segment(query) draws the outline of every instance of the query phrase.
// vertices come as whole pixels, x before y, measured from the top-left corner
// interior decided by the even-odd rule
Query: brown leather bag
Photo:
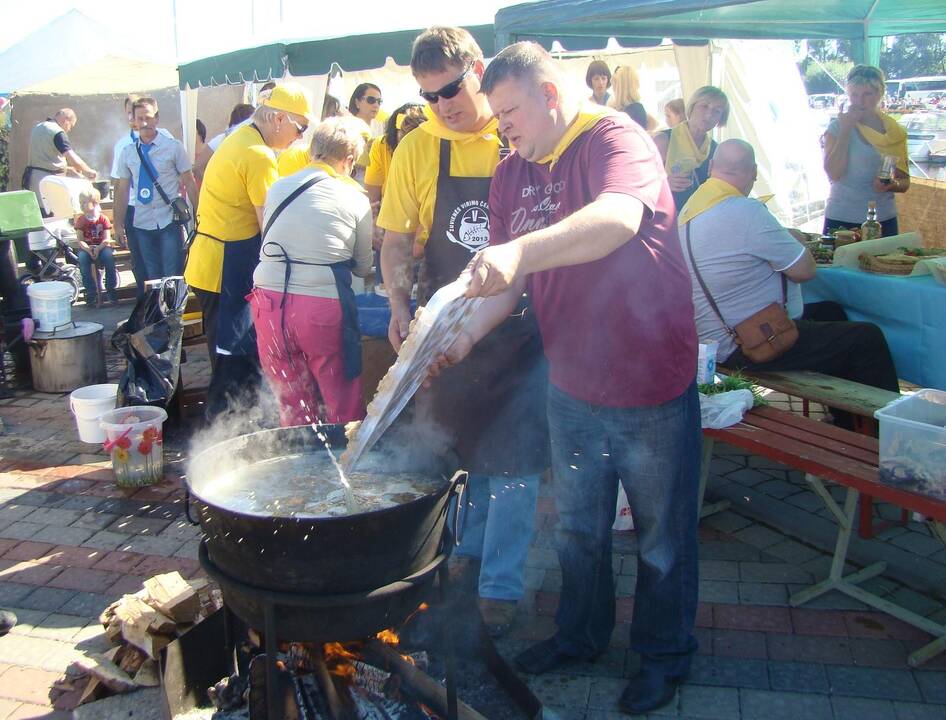
[[[772,303],[732,328],[727,328],[745,357],[754,363],[766,363],[779,357],[792,347],[798,339],[798,330],[793,320],[789,318],[783,304]],[[783,300],[785,297],[785,279],[783,274]]]
[[[693,257],[690,236],[690,223],[686,223],[686,244],[692,267],[703,292],[713,310],[728,333],[739,347],[743,355],[753,363],[765,363],[774,360],[790,349],[798,339],[798,330],[793,320],[789,318],[785,308],[787,301],[787,281],[785,275],[781,273],[782,293],[782,303],[772,303],[739,323],[733,328],[724,320],[711,294],[705,284]]]

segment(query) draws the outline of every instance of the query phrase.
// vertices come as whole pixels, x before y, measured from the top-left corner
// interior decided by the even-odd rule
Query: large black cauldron
[[[443,550],[445,524],[450,500],[462,494],[462,483],[449,479],[453,469],[449,458],[427,457],[416,447],[406,468],[403,452],[386,451],[382,444],[371,455],[384,454],[392,472],[410,471],[444,479],[438,491],[392,508],[344,516],[301,519],[247,514],[225,507],[225,502],[208,502],[201,491],[211,480],[246,464],[302,451],[326,452],[311,426],[260,431],[216,444],[193,458],[186,482],[206,540],[206,549],[212,564],[231,577],[258,588],[291,593],[335,595],[373,590],[412,575],[426,568]],[[337,454],[344,446],[345,440],[342,426],[325,425],[320,428]]]

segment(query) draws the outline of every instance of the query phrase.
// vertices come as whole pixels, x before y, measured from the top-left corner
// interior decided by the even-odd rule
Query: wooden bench
[[[878,424],[874,416],[875,411],[900,397],[899,393],[876,388],[840,378],[809,371],[762,372],[720,367],[719,372],[730,375],[738,372],[743,377],[757,385],[801,399],[803,404],[803,414],[808,416],[810,403],[814,402],[851,413],[854,417],[854,428],[856,432],[874,437],[878,435]],[[883,529],[884,525],[874,526],[873,498],[865,496],[861,499],[858,535],[865,539],[872,539],[878,530]],[[901,522],[906,522],[908,515],[907,510],[901,510]]]
[[[829,576],[822,581],[791,596],[790,605],[798,606],[832,590],[837,590],[927,632],[937,638],[909,655],[908,663],[915,667],[946,650],[946,626],[919,615],[861,588],[859,584],[884,572],[887,563],[878,562],[845,577],[843,573],[854,523],[858,494],[893,503],[907,510],[919,512],[930,518],[929,525],[935,537],[946,543],[946,502],[880,483],[878,468],[878,443],[875,438],[842,429],[782,410],[762,407],[751,410],[740,423],[729,428],[704,430],[704,440],[710,447],[717,440],[805,472],[807,480],[838,522],[839,527]],[[843,506],[838,505],[824,484],[824,479],[848,488]]]

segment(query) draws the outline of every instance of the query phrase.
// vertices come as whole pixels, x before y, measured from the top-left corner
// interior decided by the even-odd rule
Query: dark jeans
[[[104,269],[105,279],[105,286],[109,301],[117,301],[117,275],[113,249],[104,246],[99,252],[95,264]],[[96,284],[92,271],[93,260],[90,254],[81,248],[78,252],[78,262],[86,295],[86,303],[91,304],[96,304],[100,289]]]
[[[817,372],[896,392],[899,388],[896,370],[884,334],[875,324],[859,322],[820,322],[802,319],[796,321],[800,336],[794,346],[783,355],[767,363],[751,363],[738,349],[723,363],[732,367],[763,371],[789,371],[804,370]],[[854,417],[849,413],[832,408],[837,426],[849,429],[854,428]]]
[[[139,300],[144,295],[144,282],[146,278],[145,269],[145,261],[142,255],[134,226],[134,221],[135,207],[130,205],[127,208],[124,224],[128,247],[131,256],[132,270],[136,285],[136,296]]]
[[[202,326],[205,337],[212,369],[215,367],[217,358],[216,347],[216,326],[219,304],[219,293],[193,288],[198,298],[200,304],[202,316]]]
[[[833,230],[844,229],[849,229],[860,230],[861,223],[853,223],[826,218],[824,223],[823,234],[830,234]],[[881,222],[882,236],[887,237],[893,236],[899,234],[897,216]],[[865,219],[866,217],[866,205],[865,207]]]
[[[180,226],[172,222],[168,226],[158,229],[148,229],[136,228],[135,231],[140,253],[144,261],[145,280],[152,280],[181,275],[183,271],[183,236]]]
[[[258,359],[256,355],[242,356],[219,354],[216,349],[217,325],[220,294],[195,288],[201,307],[202,321],[212,368],[211,380],[208,388],[205,415],[208,420],[212,420],[222,414],[244,408],[256,403],[262,378]]]
[[[562,652],[585,657],[597,656],[608,647],[615,622],[615,592],[612,571],[612,526],[615,516],[618,481],[622,483],[633,509],[638,541],[638,570],[630,646],[642,656],[642,663],[669,677],[685,676],[697,646],[693,631],[698,599],[698,551],[697,530],[701,435],[699,402],[694,382],[680,397],[654,407],[615,408],[586,404],[549,385],[548,412],[555,497],[559,516],[558,550],[562,573],[562,588],[556,619],[558,627],[556,640]]]

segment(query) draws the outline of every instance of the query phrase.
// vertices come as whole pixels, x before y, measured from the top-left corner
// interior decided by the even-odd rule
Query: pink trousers
[[[339,300],[298,294],[287,294],[285,306],[285,337],[283,333],[281,301],[284,293],[254,287],[250,296],[262,372],[279,400],[281,425],[285,427],[310,423],[320,420],[331,423],[344,423],[365,418],[361,377],[346,381],[344,373],[341,337],[342,312]]]

